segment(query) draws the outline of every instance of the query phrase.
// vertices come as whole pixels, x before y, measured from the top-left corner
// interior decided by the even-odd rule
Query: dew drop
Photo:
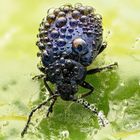
[[[60,39],[57,40],[57,45],[60,47],[64,46],[66,44],[65,40],[60,38]]]
[[[38,42],[36,44],[40,50],[46,49],[44,48],[46,47],[42,44],[44,43]]]
[[[90,18],[90,22],[94,22],[94,18]]]
[[[51,33],[51,37],[55,39],[59,37],[59,32],[57,30],[53,30]]]
[[[59,27],[63,27],[66,23],[67,21],[65,17],[61,17],[57,19],[56,23],[56,27],[61,28]]]
[[[80,21],[78,24],[79,27],[82,27],[83,25],[82,21],[81,23]]]
[[[56,69],[55,72],[58,76],[61,72],[60,69]]]
[[[67,69],[63,69],[63,73],[66,74],[67,74],[68,70]]]
[[[77,66],[75,66],[74,69],[74,71],[78,72],[77,71],[79,70]]]
[[[67,15],[62,11],[61,10],[58,14],[58,17],[65,17]]]
[[[81,16],[80,20],[81,22],[85,22],[87,20],[87,16],[83,15],[84,16]]]
[[[65,6],[63,9],[64,12],[67,13],[70,11],[71,11],[71,7],[69,6]]]
[[[44,37],[43,40],[43,42],[48,42],[49,40],[49,38],[48,37]]]
[[[47,19],[48,23],[51,23],[55,21],[55,15],[53,14],[49,15],[48,14]]]
[[[77,9],[80,7],[82,7],[82,4],[80,3],[76,3],[75,6],[76,10]]]
[[[70,33],[71,33],[75,30],[73,28],[69,28],[68,31]]]
[[[48,47],[52,47],[53,46],[51,42],[48,42],[47,45]]]
[[[61,33],[60,36],[61,38],[65,38],[65,34],[63,33]]]
[[[72,16],[74,19],[78,19],[80,16],[80,12],[76,10],[74,12],[73,10]]]
[[[94,9],[92,8],[94,7],[88,6],[86,8],[88,12],[88,14],[92,12],[93,12]]]
[[[57,68],[59,65],[58,61],[55,65],[56,65]]]
[[[54,46],[53,49],[53,51],[57,51],[58,49],[58,47]]]
[[[49,29],[50,27],[50,25],[47,21],[44,25],[45,29]]]
[[[92,30],[88,30],[87,32],[87,36],[90,37],[94,36],[93,35],[93,31]]]
[[[57,7],[54,11],[54,15],[57,16],[60,11],[59,7],[58,9]]]
[[[63,52],[65,50],[63,46],[61,49],[60,47],[60,51]]]
[[[72,27],[76,27],[78,23],[75,19],[71,19],[70,22],[70,26]]]
[[[69,33],[66,37],[66,39],[71,39],[72,37],[71,33],[70,35]]]
[[[42,31],[37,35],[38,39],[40,36],[40,38],[44,36],[47,36],[48,34],[48,32],[46,31]]]
[[[96,14],[96,19],[101,20],[102,20],[102,16],[100,14]]]
[[[82,6],[77,9],[81,12],[80,13],[84,15],[86,11],[86,8]]]
[[[66,27],[63,27],[59,30],[63,33],[67,32],[66,31]]]

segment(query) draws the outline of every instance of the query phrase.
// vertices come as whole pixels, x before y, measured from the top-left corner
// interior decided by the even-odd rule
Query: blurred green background
[[[60,99],[58,100],[53,113],[49,119],[43,119],[48,108],[45,107],[34,115],[32,123],[30,126],[29,133],[23,139],[28,140],[32,139],[43,140],[118,140],[140,140],[140,26],[140,0],[134,0],[79,0],[66,1],[64,0],[17,0],[1,0],[0,9],[0,140],[20,140],[20,133],[24,126],[31,108],[35,107],[39,103],[44,100],[46,96],[44,87],[41,81],[31,81],[32,76],[41,73],[37,70],[36,65],[39,61],[36,55],[38,49],[35,45],[39,24],[44,16],[45,17],[49,8],[54,7],[58,7],[61,5],[68,3],[74,4],[79,2],[85,5],[93,6],[96,10],[99,13],[103,16],[104,40],[108,42],[108,47],[96,60],[91,67],[96,67],[116,62],[120,63],[118,69],[111,71],[103,72],[92,76],[88,76],[86,80],[92,83],[96,89],[95,93],[91,96],[87,98],[88,101],[97,105],[99,109],[104,111],[111,124],[102,129],[98,128],[96,117],[92,116],[92,114],[78,105],[65,102]],[[84,91],[84,89],[80,89],[80,93]]]

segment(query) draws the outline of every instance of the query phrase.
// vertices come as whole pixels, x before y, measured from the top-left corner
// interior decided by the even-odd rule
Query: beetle
[[[70,5],[64,5],[60,7],[53,10],[48,10],[48,15],[42,21],[39,28],[38,40],[36,44],[39,49],[38,57],[40,57],[40,63],[37,68],[43,73],[32,78],[35,79],[44,79],[44,84],[48,91],[50,96],[47,100],[40,104],[34,109],[33,109],[29,115],[28,120],[20,136],[24,136],[29,126],[32,116],[36,110],[40,109],[41,107],[45,105],[51,100],[46,116],[48,117],[51,112],[53,111],[53,107],[58,97],[60,97],[64,100],[68,101],[72,101],[80,104],[91,111],[97,116],[99,121],[99,125],[104,126],[108,123],[104,116],[102,112],[97,110],[97,109],[94,105],[90,104],[85,100],[83,98],[88,96],[94,91],[94,87],[89,83],[85,81],[86,76],[100,72],[109,69],[113,69],[118,64],[116,63],[100,68],[96,68],[87,70],[87,68],[95,59],[106,47],[107,43],[103,41],[102,15],[96,14],[94,8],[90,6],[84,6],[78,3],[74,6]],[[79,97],[76,96],[77,91],[79,85],[84,88],[89,89],[87,93],[83,94]],[[52,91],[48,84],[49,81],[56,86],[56,90]]]

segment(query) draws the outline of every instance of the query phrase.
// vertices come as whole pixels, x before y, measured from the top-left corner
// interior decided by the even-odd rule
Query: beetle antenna
[[[40,104],[29,113],[31,114],[29,114],[27,122],[22,132],[21,133],[21,137],[24,137],[24,135],[27,131],[27,130],[29,127],[30,122],[33,115],[33,114],[43,106],[47,104],[48,102],[49,101],[61,95],[57,94],[56,94],[51,96],[47,99],[47,100]]]
[[[102,111],[98,111],[98,110],[95,106],[94,104],[90,104],[85,100],[81,98],[76,99],[72,100],[77,103],[82,105],[84,108],[88,109],[92,112],[97,116],[99,125],[100,127],[104,127],[109,123],[105,116],[104,115]]]

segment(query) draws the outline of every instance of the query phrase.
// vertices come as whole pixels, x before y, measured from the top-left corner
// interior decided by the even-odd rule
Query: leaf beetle
[[[48,15],[42,21],[39,28],[39,32],[37,36],[38,40],[36,44],[39,49],[38,58],[39,56],[41,61],[40,64],[42,65],[38,65],[38,68],[43,74],[35,76],[33,79],[44,79],[44,84],[48,91],[50,96],[47,100],[40,104],[34,109],[33,109],[29,115],[28,120],[20,136],[24,136],[29,126],[32,117],[35,111],[39,109],[50,101],[51,101],[48,111],[46,115],[48,118],[49,113],[53,111],[53,107],[58,97],[60,97],[64,100],[68,101],[72,101],[81,104],[84,108],[88,109],[96,115],[97,115],[99,121],[99,125],[105,126],[108,122],[102,112],[97,110],[97,109],[94,105],[90,104],[85,100],[83,98],[89,95],[94,91],[94,87],[89,83],[85,81],[86,75],[94,74],[106,69],[113,69],[118,64],[115,63],[105,67],[87,70],[87,66],[91,65],[91,64],[95,59],[107,46],[106,42],[103,42],[103,40],[102,15],[96,14],[94,8],[90,6],[84,6],[79,3],[74,6],[70,5],[64,5],[60,7],[55,9],[51,13],[48,9]],[[84,88],[89,89],[87,93],[83,94],[79,97],[76,96],[77,91],[79,85]],[[56,86],[56,90],[52,91],[47,82],[50,82]]]

